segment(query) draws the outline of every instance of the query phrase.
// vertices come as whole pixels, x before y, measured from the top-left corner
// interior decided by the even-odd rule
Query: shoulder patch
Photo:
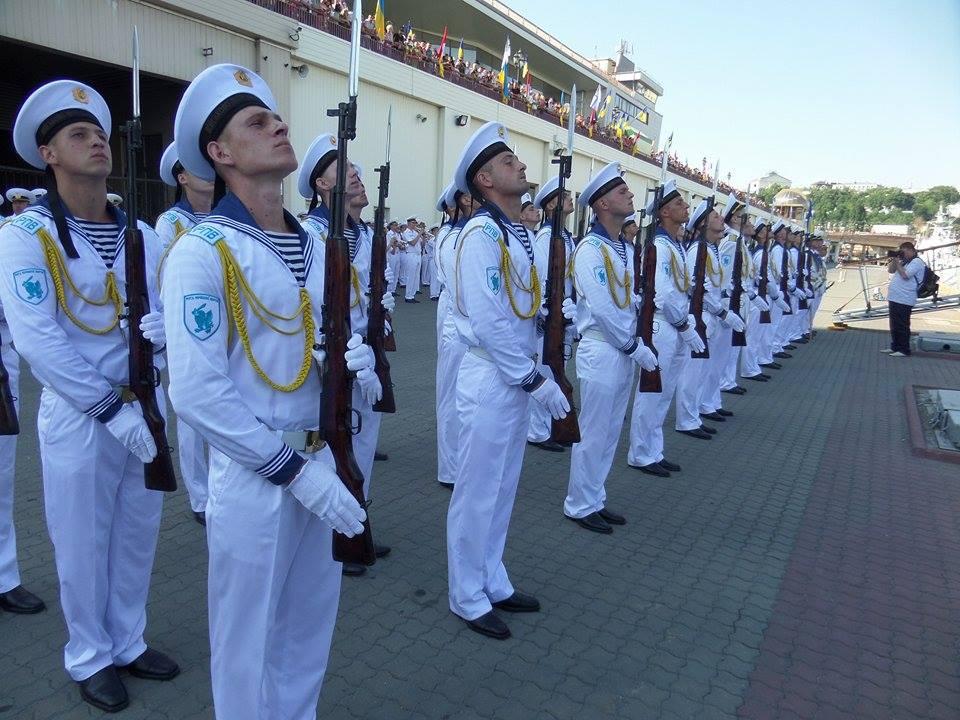
[[[593,246],[598,248],[602,246],[602,241],[598,238],[593,236],[587,237],[587,244],[593,245]]]
[[[38,305],[45,300],[49,294],[50,288],[46,268],[25,268],[13,272],[13,279],[18,297],[23,301],[32,305]]]
[[[23,213],[10,223],[15,227],[21,228],[32,234],[35,234],[43,228],[43,223],[37,219],[26,213]]]
[[[214,226],[201,223],[193,228],[189,234],[199,237],[210,244],[213,245],[220,240],[225,238],[224,234]]]
[[[215,296],[204,293],[193,293],[184,295],[183,306],[183,321],[186,328],[193,336],[202,341],[208,339],[218,332],[221,322],[220,312],[221,306],[220,299]]]
[[[175,211],[169,210],[171,211],[164,212],[161,216],[163,219],[172,224],[175,224],[179,219],[179,215]]]
[[[494,295],[499,295],[502,287],[501,269],[498,267],[488,267],[486,270],[486,275],[487,285]]]
[[[499,240],[501,236],[501,232],[495,223],[487,221],[482,228],[482,232],[494,240]]]
[[[606,272],[603,266],[598,265],[593,267],[593,274],[597,282],[602,286],[607,286],[607,279]]]
[[[722,265],[727,266],[729,266],[732,262],[732,257],[729,255],[723,254],[725,255],[721,255],[721,261]]]

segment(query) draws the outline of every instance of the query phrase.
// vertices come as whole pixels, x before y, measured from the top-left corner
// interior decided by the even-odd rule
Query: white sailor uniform
[[[772,277],[769,252],[767,266],[767,298],[759,296],[763,248],[759,245],[751,255],[751,272],[748,285],[757,299],[754,303],[765,302],[769,308],[771,322],[761,323],[761,308],[752,303],[747,320],[747,345],[743,349],[740,373],[742,377],[749,378],[761,374],[760,362],[766,364],[773,361],[769,353],[774,301],[775,283]]]
[[[690,358],[684,368],[677,385],[675,427],[678,431],[693,430],[703,425],[699,413],[712,411],[703,409],[705,403],[712,403],[715,394],[719,396],[719,355],[715,350],[720,327],[716,314],[721,302],[722,271],[716,246],[707,243],[704,278],[705,288],[702,319],[705,324],[709,358]],[[691,285],[690,294],[694,292],[693,287],[697,250],[697,245],[695,241],[688,248],[686,257],[688,275]]]
[[[16,540],[13,512],[17,435],[0,436],[0,593],[5,593],[22,584],[17,561]],[[19,392],[20,357],[13,345],[9,326],[3,314],[3,307],[0,303],[0,334],[2,358],[3,364],[8,374],[8,383],[18,415],[20,411]]]
[[[422,247],[418,239],[420,235],[418,231],[406,228],[400,233],[401,239],[401,284],[405,286],[405,300],[413,300],[420,286],[420,271]]]
[[[785,315],[782,309],[778,307],[776,328],[772,343],[772,348],[774,353],[783,351],[785,346],[789,341],[792,330],[793,315]],[[783,260],[785,252],[784,246],[780,243],[775,243],[770,251],[770,262],[773,266],[774,274],[777,279],[777,288],[780,289],[781,278],[783,271]],[[781,299],[793,309],[797,301],[791,296],[796,287],[795,274],[790,256],[787,252],[787,295]]]

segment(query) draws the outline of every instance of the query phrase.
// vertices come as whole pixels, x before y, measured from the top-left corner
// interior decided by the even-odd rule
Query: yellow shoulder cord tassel
[[[715,287],[721,287],[723,280],[723,271],[722,264],[719,270],[719,279],[714,281],[714,275],[717,274],[717,269],[714,264],[713,255],[708,248],[706,255],[706,273],[711,283]]]
[[[500,268],[509,301],[514,314],[519,318],[524,320],[533,318],[539,310],[542,302],[541,289],[536,264],[531,264],[529,286],[524,285],[510,258],[509,251],[502,237],[499,242],[501,254]],[[531,304],[529,312],[521,312],[517,306],[513,291],[514,282],[520,290],[531,294]],[[513,274],[514,279],[511,283],[511,274]]]
[[[113,271],[107,271],[104,296],[98,300],[91,299],[82,294],[73,281],[63,258],[52,235],[45,229],[41,229],[37,232],[45,257],[46,263],[52,277],[58,304],[71,322],[85,332],[96,335],[106,335],[118,326],[124,303],[119,291]],[[68,306],[66,298],[66,286],[77,297],[85,303],[92,306],[101,307],[112,304],[114,311],[114,320],[105,328],[93,328],[77,318]]]
[[[260,378],[271,388],[280,392],[293,392],[300,388],[308,377],[313,361],[312,353],[315,329],[310,298],[305,287],[299,288],[299,304],[297,310],[290,316],[275,313],[266,308],[250,287],[236,260],[223,240],[219,240],[216,245],[222,261],[227,307],[232,326],[236,327],[244,352],[250,364]],[[241,297],[245,298],[254,314],[260,321],[276,333],[289,336],[295,335],[302,330],[304,337],[303,359],[297,375],[290,383],[281,384],[269,377],[255,358],[251,345]],[[272,323],[269,318],[289,322],[301,318],[300,326],[291,331],[283,330]]]
[[[158,290],[161,286],[162,268],[168,256],[177,242],[188,230],[177,220],[174,224],[174,237],[163,252],[158,263],[156,278],[156,283]]]
[[[671,249],[670,254],[670,268],[674,284],[678,292],[686,294],[689,289],[691,284],[686,272],[685,265],[682,274],[676,260],[676,255]],[[680,280],[681,276],[683,280],[681,284]]]
[[[631,298],[630,295],[630,272],[625,267],[622,283],[618,277],[612,261],[606,247],[601,246],[601,250],[603,257],[604,267],[608,280],[608,291],[615,306],[620,309],[625,309],[630,303]],[[617,295],[617,287],[623,287],[623,299],[621,302]]]
[[[351,272],[351,283],[353,294],[355,299],[351,302],[350,309],[359,306],[362,294],[362,290],[358,271],[351,262],[350,268]]]

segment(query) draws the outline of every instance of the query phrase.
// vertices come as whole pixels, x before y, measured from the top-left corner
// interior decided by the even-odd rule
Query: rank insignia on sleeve
[[[46,270],[42,268],[26,268],[14,272],[13,276],[18,298],[29,304],[38,305],[49,295],[49,284]]]
[[[221,305],[220,299],[215,296],[203,293],[192,293],[184,296],[183,309],[183,321],[188,331],[195,337],[201,340],[205,340],[214,335],[221,325],[220,311]]]
[[[601,286],[607,286],[607,279],[606,272],[603,266],[594,266],[593,271],[594,277]]]
[[[487,284],[490,289],[495,295],[499,295],[502,285],[501,271],[499,267],[488,267],[486,270],[486,276]]]

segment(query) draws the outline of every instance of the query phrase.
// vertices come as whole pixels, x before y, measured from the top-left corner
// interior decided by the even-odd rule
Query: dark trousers
[[[899,351],[907,355],[910,355],[910,319],[912,310],[912,306],[894,302],[889,302],[889,322],[891,337],[891,350],[895,352]]]

